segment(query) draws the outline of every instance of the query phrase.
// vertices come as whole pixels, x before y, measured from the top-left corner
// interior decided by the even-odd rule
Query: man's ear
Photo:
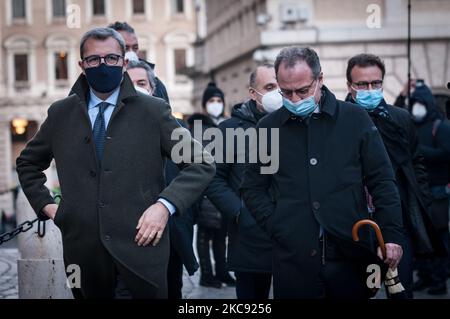
[[[78,64],[81,69],[83,74],[85,74],[85,70],[83,66],[83,62],[81,61],[79,61]]]
[[[250,98],[255,101],[256,101],[256,93],[254,89],[250,87],[248,89]]]
[[[347,81],[347,85],[348,93],[352,93],[351,83]]]

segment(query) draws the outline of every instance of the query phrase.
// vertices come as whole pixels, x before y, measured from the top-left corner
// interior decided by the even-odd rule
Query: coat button
[[[93,170],[91,170],[90,173],[91,177],[94,177],[92,178],[96,177],[96,172]]]
[[[107,204],[102,202],[99,204],[100,208],[104,208],[108,205]]]
[[[315,257],[317,255],[317,251],[314,249],[313,248],[310,252],[310,256],[313,257]]]
[[[111,237],[109,235],[105,235],[104,239],[107,241],[110,241]]]
[[[320,203],[318,202],[313,202],[313,207],[315,210],[319,210],[320,208]]]
[[[318,162],[316,158],[311,158],[310,160],[310,164],[313,166],[317,165]]]

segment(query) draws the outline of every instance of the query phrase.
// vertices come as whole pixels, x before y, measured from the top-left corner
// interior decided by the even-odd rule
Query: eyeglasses
[[[314,79],[308,86],[295,90],[290,90],[281,88],[279,89],[279,93],[284,97],[289,99],[292,98],[294,91],[299,98],[303,99],[307,97],[314,83],[318,79]]]
[[[84,62],[90,67],[95,67],[100,66],[102,58],[106,65],[113,66],[117,65],[121,58],[123,60],[123,56],[115,54],[109,54],[107,55],[102,57],[98,55],[95,55],[89,56],[83,59]]]
[[[361,82],[351,83],[353,84],[355,89],[362,90],[368,90],[370,85],[372,89],[378,89],[382,88],[383,81],[381,80],[375,80],[371,82],[359,81]]]

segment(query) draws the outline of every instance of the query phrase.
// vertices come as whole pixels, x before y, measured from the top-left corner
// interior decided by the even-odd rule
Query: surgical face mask
[[[417,102],[412,106],[412,113],[414,120],[419,122],[423,120],[426,116],[427,114],[427,110],[426,106],[421,103]]]
[[[381,88],[380,89],[370,90],[355,90],[357,94],[356,93],[356,98],[355,100],[357,104],[363,107],[368,110],[372,110],[376,108],[380,103],[383,99],[383,92]]]
[[[277,110],[282,107],[283,103],[283,100],[281,94],[277,91],[279,90],[275,89],[264,94],[262,94],[255,90],[255,92],[261,96],[262,96],[262,98],[261,103],[264,109],[267,113],[271,113]]]
[[[111,92],[119,86],[122,80],[123,76],[123,66],[109,66],[103,63],[102,63],[97,67],[86,68],[85,71],[86,78],[90,86],[96,91],[100,93],[107,93]]]
[[[318,86],[318,82],[317,81],[316,87],[313,94],[310,96],[295,103],[284,97],[283,98],[283,105],[292,113],[298,116],[302,117],[306,117],[313,113],[314,111],[318,106],[318,105],[315,100],[315,94]]]
[[[127,51],[125,55],[125,58],[129,60],[130,61],[139,61],[139,57],[137,55],[134,51]]]
[[[211,102],[213,103],[208,103],[206,106],[206,110],[209,115],[215,118],[218,118],[223,113],[224,107],[223,103],[219,102]]]
[[[151,95],[151,93],[144,88],[143,88],[139,86],[136,85],[134,86],[136,90],[137,91],[147,95]]]

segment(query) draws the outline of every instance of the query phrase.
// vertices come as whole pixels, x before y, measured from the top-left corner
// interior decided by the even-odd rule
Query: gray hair
[[[278,76],[278,71],[281,64],[284,63],[286,68],[291,68],[295,66],[299,62],[304,61],[310,68],[312,72],[314,79],[318,78],[321,72],[320,60],[316,52],[312,49],[308,47],[304,48],[300,47],[289,47],[281,50],[276,58],[275,63],[275,71]]]
[[[264,67],[269,69],[274,68],[274,65],[269,63],[265,63],[258,65],[251,73],[249,79],[249,85],[250,87],[255,88],[256,84],[256,79],[258,70],[260,67]]]
[[[84,47],[85,43],[87,40],[92,38],[98,40],[105,40],[111,37],[115,39],[118,42],[122,52],[122,56],[126,55],[125,54],[125,42],[123,38],[120,33],[111,28],[95,28],[85,33],[82,38],[80,44],[80,56],[82,60],[84,57]]]
[[[146,62],[142,61],[140,61],[130,60],[126,68],[127,70],[136,68],[140,68],[145,69],[150,85],[151,86],[154,91],[156,87],[156,77],[153,70],[152,69]]]

